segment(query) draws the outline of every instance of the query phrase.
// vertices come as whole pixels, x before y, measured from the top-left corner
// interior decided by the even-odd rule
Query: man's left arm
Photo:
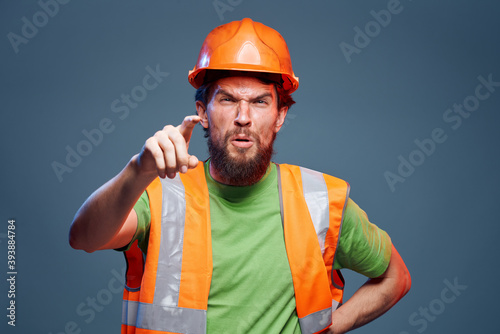
[[[371,278],[355,292],[351,298],[334,312],[332,316],[332,325],[327,333],[335,334],[344,333],[362,326],[377,318],[386,312],[400,300],[409,290],[411,286],[411,278],[408,270],[403,260],[393,245],[392,246],[391,257],[387,268],[383,274],[375,278]]]

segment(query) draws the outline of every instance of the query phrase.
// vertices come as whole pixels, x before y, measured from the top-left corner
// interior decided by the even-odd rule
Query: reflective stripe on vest
[[[349,188],[345,181],[301,167],[283,164],[279,166],[281,185],[281,195],[282,215],[284,223],[285,244],[294,286],[297,312],[302,332],[307,333],[315,333],[323,330],[331,325],[331,313],[342,301],[343,290],[334,286],[331,282],[333,263],[342,221],[344,207],[347,201]],[[306,227],[312,225],[313,229]]]
[[[147,189],[150,201],[151,223],[147,257],[140,292],[125,290],[124,295],[122,333],[206,333],[206,314],[212,271],[212,261],[209,196],[202,162],[198,167],[173,179],[155,180]],[[318,333],[331,325],[331,314],[342,301],[343,282],[338,271],[332,270],[334,257],[341,226],[343,212],[348,194],[348,185],[345,181],[307,169],[289,165],[278,165],[281,209],[287,255],[292,275],[298,315],[302,333]],[[126,256],[137,256],[137,252],[126,251]]]

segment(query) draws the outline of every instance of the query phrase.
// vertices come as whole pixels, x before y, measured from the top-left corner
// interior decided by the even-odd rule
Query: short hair
[[[277,95],[278,103],[278,110],[284,107],[290,108],[295,102],[292,97],[288,92],[283,89],[282,85],[272,80],[256,76],[255,76],[259,81],[265,84],[273,84]],[[202,86],[198,88],[195,94],[195,101],[199,101],[203,103],[206,107],[211,99],[214,91],[214,85],[217,80],[213,80],[203,84]]]

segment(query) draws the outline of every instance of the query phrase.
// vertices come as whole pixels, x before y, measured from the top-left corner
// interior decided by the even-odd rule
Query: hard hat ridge
[[[207,75],[207,71],[239,71],[261,73],[267,77],[277,77],[284,90],[291,93],[298,88],[298,78],[294,75],[288,48],[284,39],[277,31],[258,22],[246,18],[240,21],[234,21],[220,26],[211,31],[206,38],[202,46],[197,63],[188,76],[189,81],[193,87],[198,88],[209,79],[214,79],[214,75]]]

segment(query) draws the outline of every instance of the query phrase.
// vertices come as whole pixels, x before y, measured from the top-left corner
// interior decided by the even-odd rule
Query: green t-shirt
[[[292,278],[286,254],[280,212],[277,173],[276,166],[272,163],[265,176],[257,184],[246,187],[237,187],[224,185],[213,180],[205,163],[205,173],[210,196],[210,206],[213,260],[213,273],[209,296],[207,314],[207,333],[231,332],[254,333],[270,332],[275,333],[301,333],[296,312]],[[340,239],[333,269],[349,268],[369,277],[377,277],[384,272],[390,259],[391,245],[389,235],[369,222],[367,216],[350,198],[345,210]],[[138,217],[137,231],[132,242],[137,239],[143,252],[147,252],[150,218],[148,195],[144,193],[134,207]]]

